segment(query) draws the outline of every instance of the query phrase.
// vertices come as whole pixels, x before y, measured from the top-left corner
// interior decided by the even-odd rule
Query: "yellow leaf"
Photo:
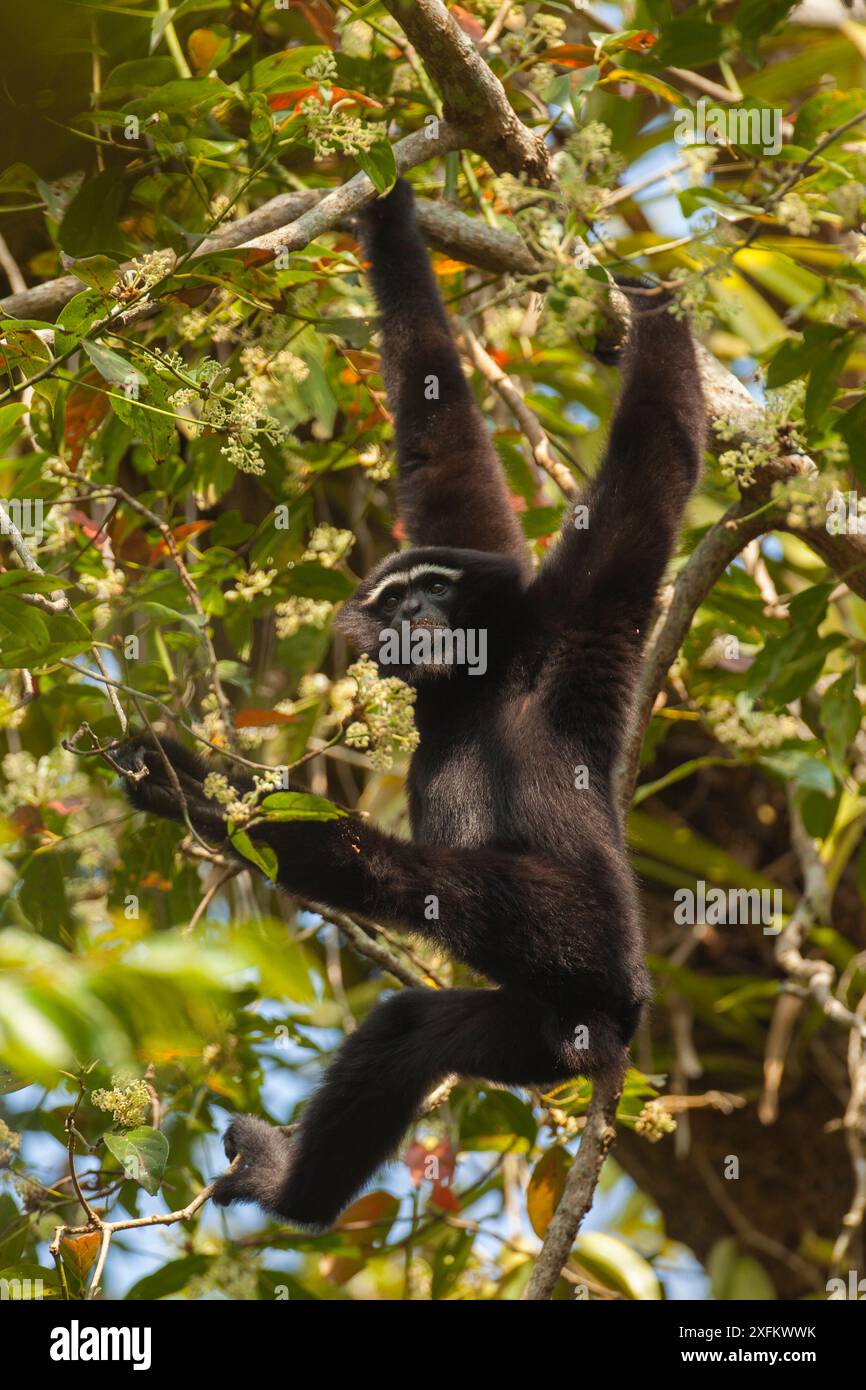
[[[557,1146],[548,1150],[536,1164],[530,1179],[527,1196],[527,1210],[531,1224],[536,1235],[543,1239],[561,1197],[571,1161],[570,1157],[564,1148]]]

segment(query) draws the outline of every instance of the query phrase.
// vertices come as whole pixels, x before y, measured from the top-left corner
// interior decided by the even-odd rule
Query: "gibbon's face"
[[[488,659],[488,643],[494,627],[501,628],[503,615],[502,604],[519,593],[520,583],[517,565],[505,556],[441,547],[424,547],[403,552],[384,561],[366,578],[338,616],[337,627],[359,651],[365,652],[376,662],[383,676],[396,675],[410,684],[460,673],[484,675]]]

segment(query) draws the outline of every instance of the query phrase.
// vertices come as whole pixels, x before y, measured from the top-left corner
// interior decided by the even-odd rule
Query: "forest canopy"
[[[612,4],[310,0],[44,0],[6,13],[0,187],[0,1253],[0,1281],[53,1298],[414,1299],[839,1297],[862,1260],[866,1202],[866,738],[861,730],[866,632],[866,13],[827,0]],[[515,512],[538,559],[596,469],[617,396],[628,305],[609,288],[612,274],[648,275],[667,285],[698,339],[708,425],[706,464],[651,638],[619,786],[644,907],[656,1000],[638,1034],[612,1132],[582,1079],[543,1093],[449,1085],[432,1097],[403,1153],[327,1236],[296,1233],[251,1212],[216,1212],[207,1185],[226,1166],[219,1137],[237,1111],[291,1125],[331,1054],[385,992],[480,983],[445,954],[284,895],[180,826],[144,819],[124,799],[110,748],[130,731],[152,727],[266,775],[288,769],[308,790],[271,808],[285,818],[359,813],[406,834],[405,770],[416,741],[412,691],[349,654],[331,622],[360,579],[407,538],[395,509],[393,439],[356,216],[405,175],[467,370],[505,469]],[[236,847],[272,879],[275,865],[242,831],[248,811],[219,768],[210,793],[233,811]],[[566,1262],[543,1244],[565,1190]],[[602,1172],[592,1214],[572,1238]]]

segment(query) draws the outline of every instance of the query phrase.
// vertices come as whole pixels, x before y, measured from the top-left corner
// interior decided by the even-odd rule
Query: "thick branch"
[[[548,1228],[532,1274],[522,1298],[527,1301],[543,1301],[549,1299],[568,1259],[576,1234],[591,1205],[602,1167],[615,1138],[615,1120],[618,1101],[622,1090],[623,1076],[620,1072],[596,1081],[577,1155],[569,1171],[562,1196]]]
[[[542,138],[525,127],[513,110],[502,85],[441,0],[384,0],[385,7],[398,22],[422,58],[429,74],[442,96],[446,119],[466,128],[469,135],[469,147],[484,157],[496,172],[525,173],[532,179],[547,186],[551,181],[550,157]]]
[[[619,803],[627,808],[636,781],[644,733],[656,697],[702,602],[733,559],[753,538],[769,528],[767,512],[755,513],[754,504],[741,498],[709,530],[697,545],[672,586],[660,601],[660,612],[642,668],[633,717],[629,726],[629,737],[622,754],[618,774]]]

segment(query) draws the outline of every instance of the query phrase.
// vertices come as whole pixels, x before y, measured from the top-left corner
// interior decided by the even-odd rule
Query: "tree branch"
[[[576,1234],[591,1205],[602,1167],[615,1138],[615,1116],[624,1078],[620,1071],[595,1081],[578,1152],[568,1173],[562,1196],[548,1228],[531,1277],[522,1297],[526,1301],[541,1301],[549,1299],[568,1259]]]
[[[401,26],[406,35],[423,59],[428,72],[442,96],[446,120],[465,127],[469,135],[468,146],[483,157],[496,172],[525,173],[534,181],[548,186],[552,178],[549,153],[542,138],[525,127],[515,113],[501,83],[441,0],[384,0],[385,7]]]

